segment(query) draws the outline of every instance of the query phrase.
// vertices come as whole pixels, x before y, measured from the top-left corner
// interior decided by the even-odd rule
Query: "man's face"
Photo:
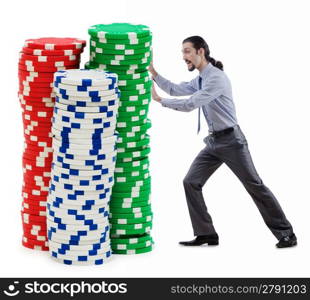
[[[202,61],[204,53],[203,54],[203,49],[199,49],[198,51],[194,48],[192,43],[188,42],[182,44],[182,48],[183,58],[185,62],[187,65],[189,71],[192,71],[199,67]]]

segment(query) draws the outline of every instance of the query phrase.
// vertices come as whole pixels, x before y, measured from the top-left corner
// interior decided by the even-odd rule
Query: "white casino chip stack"
[[[114,173],[116,157],[116,120],[119,102],[119,94],[117,86],[117,74],[96,70],[67,70],[54,73],[54,89],[56,97],[52,126],[53,140],[53,160],[51,174],[51,181],[47,204],[47,224],[50,254],[55,261],[71,265],[97,265],[102,264],[111,256],[109,214],[109,203],[114,180]]]

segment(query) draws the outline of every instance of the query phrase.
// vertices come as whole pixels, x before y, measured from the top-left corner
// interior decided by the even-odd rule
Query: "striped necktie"
[[[198,125],[197,134],[199,134],[200,130],[200,119],[201,107],[199,107],[198,112]],[[199,75],[198,86],[199,90],[201,90],[202,86],[202,79]]]

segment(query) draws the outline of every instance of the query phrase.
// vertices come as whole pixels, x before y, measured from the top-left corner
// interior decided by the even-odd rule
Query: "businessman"
[[[264,184],[257,172],[253,163],[246,139],[238,124],[230,81],[223,70],[223,64],[211,57],[208,45],[204,39],[198,36],[191,36],[183,41],[182,46],[183,58],[189,71],[199,70],[199,75],[189,82],[183,82],[177,85],[166,79],[157,72],[152,63],[149,69],[156,84],[171,96],[191,96],[186,99],[171,99],[160,97],[153,85],[152,98],[164,107],[184,112],[188,112],[198,108],[198,133],[200,129],[200,120],[201,110],[209,128],[209,134],[204,139],[206,147],[202,149],[191,165],[188,172],[183,181],[187,203],[195,237],[192,241],[179,242],[183,246],[218,245],[219,238],[207,209],[202,192],[202,188],[211,175],[224,163],[229,167],[242,183],[256,205],[263,218],[266,225],[278,240],[276,246],[280,248],[291,247],[297,245],[297,240],[292,227],[275,196]]]

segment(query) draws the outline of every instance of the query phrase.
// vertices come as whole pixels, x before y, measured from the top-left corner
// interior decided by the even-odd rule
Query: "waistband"
[[[239,128],[239,125],[234,125],[236,126],[226,128],[222,130],[218,131],[209,131],[209,135],[215,137],[221,136],[229,133],[233,131],[238,128]]]

